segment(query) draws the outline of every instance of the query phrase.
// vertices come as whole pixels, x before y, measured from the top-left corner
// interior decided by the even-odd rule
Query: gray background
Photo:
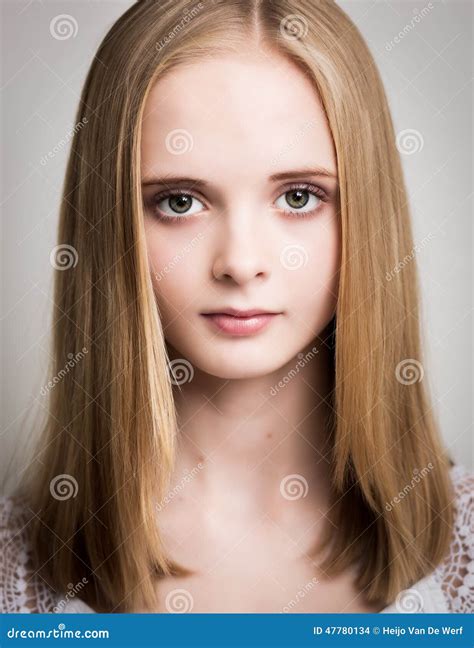
[[[453,0],[386,1],[350,0],[338,2],[357,24],[373,52],[385,84],[397,133],[412,128],[422,135],[423,147],[415,153],[401,155],[412,208],[415,243],[425,241],[416,257],[421,272],[425,354],[425,372],[445,441],[456,459],[472,469],[472,239],[471,232],[472,166],[472,3]],[[18,476],[24,468],[24,449],[43,422],[47,400],[40,390],[46,384],[52,301],[52,268],[49,258],[55,244],[59,202],[68,148],[80,91],[92,57],[109,26],[134,2],[117,0],[98,1],[8,0],[2,1],[2,124],[3,128],[2,165],[2,338],[1,342],[2,396],[0,482],[11,459]],[[60,40],[50,35],[50,22],[59,14],[71,14],[78,25],[76,35]],[[56,145],[59,150],[43,165],[41,161]]]

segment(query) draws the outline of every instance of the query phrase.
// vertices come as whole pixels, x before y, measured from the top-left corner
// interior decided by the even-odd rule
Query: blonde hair
[[[153,84],[173,68],[225,52],[247,51],[251,44],[271,54],[287,56],[310,79],[321,98],[334,141],[339,179],[342,250],[338,301],[334,325],[334,385],[330,428],[333,502],[328,526],[313,555],[322,555],[321,567],[328,577],[357,564],[357,584],[370,602],[386,603],[434,568],[448,551],[452,525],[450,461],[441,444],[424,381],[404,380],[398,373],[406,361],[421,362],[418,283],[414,260],[388,282],[385,274],[413,249],[409,208],[387,100],[374,61],[357,28],[335,2],[308,0],[216,0],[191,4],[184,0],[138,1],[116,21],[100,45],[84,85],[76,120],[87,124],[74,134],[65,180],[57,244],[73,246],[78,264],[55,272],[52,376],[59,373],[70,355],[87,348],[86,356],[49,392],[49,415],[37,453],[38,463],[20,488],[35,513],[30,529],[38,573],[58,592],[87,577],[81,597],[98,611],[153,610],[157,603],[156,579],[164,575],[193,573],[167,558],[156,519],[156,503],[165,498],[176,456],[178,429],[164,336],[152,287],[144,237],[140,168],[141,121],[145,102]],[[50,490],[62,480],[73,484],[74,496],[64,501]],[[426,471],[413,492],[388,506],[421,469]]]

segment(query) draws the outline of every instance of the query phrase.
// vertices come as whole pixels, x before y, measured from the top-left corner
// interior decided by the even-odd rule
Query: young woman
[[[376,66],[358,30],[335,3],[304,0],[215,0],[211,2],[137,2],[110,28],[91,66],[77,113],[78,128],[72,144],[61,207],[58,249],[74,256],[71,263],[58,263],[55,280],[54,349],[48,423],[28,475],[14,496],[2,499],[2,574],[5,611],[290,612],[473,611],[471,540],[466,531],[472,510],[472,474],[453,463],[442,444],[423,376],[415,260],[399,265],[414,247],[407,198],[389,109]]]

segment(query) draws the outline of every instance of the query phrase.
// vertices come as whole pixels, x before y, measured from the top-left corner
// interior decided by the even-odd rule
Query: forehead
[[[203,174],[203,169],[210,175],[255,173],[264,168],[268,174],[296,166],[320,164],[336,172],[334,146],[323,107],[313,84],[294,63],[280,55],[259,53],[246,56],[229,54],[218,58],[208,58],[177,67],[156,82],[147,99],[142,125],[142,165],[146,171],[165,171],[172,174],[181,172]],[[186,145],[185,154],[177,153],[169,143],[174,131],[180,132]]]

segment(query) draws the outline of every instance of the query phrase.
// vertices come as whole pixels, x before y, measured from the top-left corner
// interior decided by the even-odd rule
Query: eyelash
[[[323,203],[328,202],[329,198],[325,191],[316,185],[310,183],[292,184],[284,190],[278,197],[295,190],[303,190],[313,194]],[[155,204],[164,199],[182,195],[188,195],[198,200],[202,199],[191,190],[184,189],[173,189],[154,195],[150,200],[151,208],[154,209]],[[188,216],[172,216],[162,213],[161,214],[155,213],[155,217],[162,222],[184,223],[192,219],[196,214]],[[322,207],[319,204],[316,208],[310,211],[298,213],[298,211],[282,210],[284,214],[293,218],[302,219],[312,217]]]

